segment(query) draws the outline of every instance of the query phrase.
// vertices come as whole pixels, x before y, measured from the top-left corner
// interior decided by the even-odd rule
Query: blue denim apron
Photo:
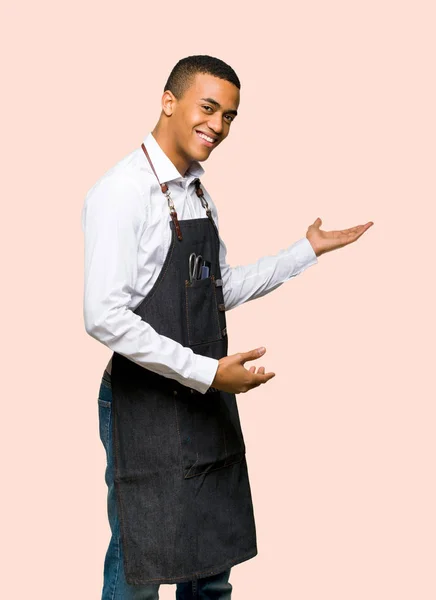
[[[235,395],[212,388],[203,394],[144,368],[118,353],[113,353],[111,369],[115,484],[126,580],[130,584],[161,583],[178,583],[217,574],[257,555],[255,525],[244,443]],[[169,222],[172,239],[163,267],[152,289],[133,312],[149,323],[159,334],[166,336],[202,355],[218,359],[227,355],[228,341],[219,258],[219,235],[213,220],[206,217]],[[209,278],[189,281],[189,258],[192,252],[211,262]]]

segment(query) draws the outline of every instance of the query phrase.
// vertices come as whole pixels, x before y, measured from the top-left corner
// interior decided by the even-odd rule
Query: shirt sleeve
[[[137,248],[146,223],[146,210],[144,200],[135,182],[126,176],[112,175],[97,184],[87,194],[82,212],[82,225],[85,247],[83,316],[87,333],[111,349],[145,368],[179,382],[204,394],[213,382],[218,366],[218,360],[197,354],[168,337],[158,334],[155,329],[129,308],[137,277]]]
[[[287,248],[280,251],[275,255],[262,257],[252,264],[242,266],[230,267],[226,260],[227,248],[220,235],[220,267],[223,284],[224,303],[227,311],[240,305],[245,302],[259,298],[278,288],[286,281],[298,275],[311,266],[318,263],[318,259],[309,240],[305,237],[295,242]],[[210,205],[215,222],[218,228],[218,218],[217,209],[208,194],[207,199]]]

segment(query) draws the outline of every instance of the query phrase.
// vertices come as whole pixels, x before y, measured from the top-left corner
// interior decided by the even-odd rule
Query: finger
[[[267,382],[275,376],[275,373],[271,372],[270,373],[262,374],[254,374],[253,377],[251,384],[251,387],[256,387]]]
[[[342,231],[341,229],[339,233],[343,235],[347,235],[356,233],[361,230],[361,225],[343,230]]]
[[[325,238],[329,238],[334,241],[334,247],[338,248],[352,243],[358,239],[370,226],[369,224],[364,226],[359,226],[345,230],[340,230],[329,232],[325,232]]]
[[[257,367],[253,366],[251,368],[250,366],[249,372],[253,374],[256,373],[256,368]],[[257,372],[263,374],[265,373],[265,368],[260,366]]]
[[[364,225],[360,225],[342,230],[336,230],[325,232],[322,233],[326,236],[337,238],[339,237],[357,234],[363,233],[365,231],[374,223],[370,222]]]
[[[365,231],[371,226],[373,225],[373,222],[369,222],[364,225],[359,225],[345,230],[341,230],[340,233],[348,235],[349,234],[361,234]]]
[[[371,227],[374,223],[373,222],[369,222],[364,225],[361,226],[361,234],[363,233]]]
[[[244,364],[246,361],[251,360],[255,360],[266,353],[266,348],[264,347],[260,347],[253,350],[243,353],[239,353],[239,360],[241,364]]]
[[[367,231],[371,225],[367,224],[350,229],[346,234],[343,239],[346,240],[346,243],[351,243],[355,241],[360,237],[362,236],[365,231]]]

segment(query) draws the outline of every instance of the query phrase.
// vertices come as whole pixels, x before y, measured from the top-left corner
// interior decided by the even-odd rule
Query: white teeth
[[[213,141],[214,143],[214,139],[209,137],[206,135],[199,132],[197,132],[199,136],[208,141],[212,143]]]

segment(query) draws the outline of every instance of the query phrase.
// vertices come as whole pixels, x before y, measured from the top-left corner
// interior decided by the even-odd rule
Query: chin
[[[212,152],[207,152],[203,153],[198,153],[197,157],[194,159],[199,162],[200,162],[204,161],[208,159],[211,153]]]
[[[191,154],[192,160],[195,160],[199,162],[206,160],[210,155],[212,149],[209,149],[205,147],[200,149],[196,148]]]

